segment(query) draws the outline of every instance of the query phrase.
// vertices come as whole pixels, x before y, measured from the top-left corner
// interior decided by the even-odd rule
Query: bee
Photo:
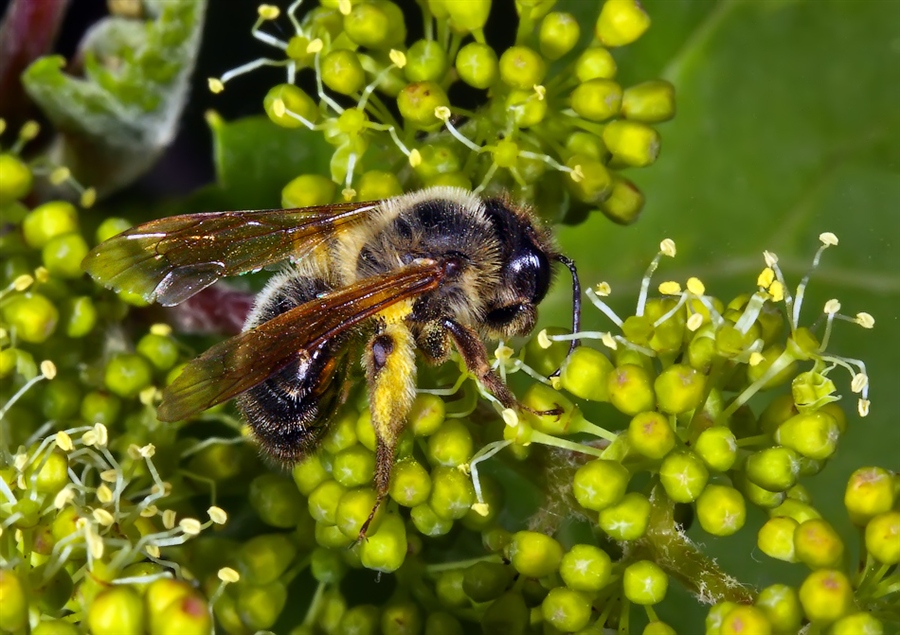
[[[483,339],[506,339],[527,334],[534,328],[538,306],[550,288],[554,262],[569,268],[573,281],[573,331],[579,330],[580,287],[574,262],[562,255],[530,210],[503,198],[482,198],[463,189],[434,187],[380,201],[343,203],[306,208],[188,214],[151,221],[128,230],[94,248],[85,258],[83,267],[95,280],[117,291],[127,291],[167,306],[177,305],[220,279],[288,261],[258,296],[241,334],[219,343],[188,364],[180,376],[165,389],[156,415],[162,421],[181,421],[233,397],[264,453],[283,464],[292,464],[315,452],[346,396],[351,369],[360,351],[369,394],[371,417],[377,440],[374,483],[379,503],[388,491],[396,446],[416,393],[416,349],[429,364],[441,364],[456,349],[470,372],[506,408],[526,410],[490,366]]]

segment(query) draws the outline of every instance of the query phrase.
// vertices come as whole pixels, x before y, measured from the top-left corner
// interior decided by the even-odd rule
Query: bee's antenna
[[[573,295],[573,306],[572,333],[579,333],[581,320],[581,288],[579,279],[574,261],[562,255],[558,255],[554,258],[568,268],[572,276],[573,281],[572,285]],[[570,347],[567,356],[571,354],[580,343],[577,339],[571,341]],[[558,376],[562,370],[558,369],[550,376],[553,377]]]

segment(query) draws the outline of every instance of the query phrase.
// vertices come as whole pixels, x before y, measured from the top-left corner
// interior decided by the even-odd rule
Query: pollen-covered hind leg
[[[366,371],[369,394],[371,417],[377,441],[374,483],[377,495],[375,506],[360,531],[360,539],[364,538],[368,527],[388,491],[397,442],[403,430],[410,408],[415,396],[416,369],[415,362],[415,343],[412,335],[404,323],[396,322],[387,325],[370,339],[363,360]]]

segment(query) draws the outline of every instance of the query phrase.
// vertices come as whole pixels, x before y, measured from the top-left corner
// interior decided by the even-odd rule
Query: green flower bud
[[[564,587],[556,587],[550,591],[542,603],[541,610],[544,620],[549,624],[563,632],[576,632],[587,626],[590,620],[592,608],[589,597],[577,591]]]
[[[284,608],[287,598],[287,591],[285,585],[278,580],[264,585],[242,585],[238,592],[237,603],[237,609],[245,626],[254,631],[259,630],[268,630],[274,625]]]
[[[407,551],[406,529],[402,518],[396,514],[386,514],[382,524],[376,533],[367,535],[367,539],[360,543],[359,551],[361,562],[366,568],[387,573],[395,571],[403,564]]]
[[[612,364],[606,356],[598,350],[583,346],[579,346],[563,362],[560,378],[562,387],[570,393],[579,398],[594,401],[608,401],[609,397],[608,386],[608,378],[613,369]]]
[[[162,619],[162,615],[167,608],[178,600],[193,593],[192,587],[184,581],[164,578],[156,580],[147,586],[144,593],[145,606],[149,620],[150,632],[155,633],[161,633],[165,631],[166,624]]]
[[[531,337],[525,345],[525,362],[540,374],[548,376],[561,368],[562,363],[567,359],[570,342],[557,342],[551,341],[551,346],[547,350],[541,347],[537,337]],[[547,335],[553,335],[568,334],[569,330],[558,327],[548,327],[546,331]]]
[[[583,465],[578,469],[572,482],[572,492],[580,505],[586,509],[599,511],[619,502],[625,494],[631,474],[619,462],[602,459],[597,459]]]
[[[850,613],[853,607],[853,589],[845,574],[841,571],[829,569],[819,569],[811,573],[800,586],[799,597],[807,618],[813,622],[830,623]]]
[[[548,103],[546,99],[541,99],[534,90],[511,90],[507,96],[506,103],[507,112],[520,128],[528,128],[539,124],[544,118],[548,111]],[[511,155],[512,161],[503,161],[503,157],[495,151],[495,161],[502,167],[516,167],[519,161],[518,153]],[[502,142],[509,147],[515,147],[518,152],[518,146],[511,141],[505,140],[498,143],[498,148]],[[538,161],[537,165],[544,166],[543,162]]]
[[[123,218],[115,217],[108,217],[99,225],[95,233],[95,238],[97,243],[101,243],[129,229],[132,225],[129,221]]]
[[[9,153],[0,153],[0,173],[3,177],[0,181],[0,205],[5,205],[22,198],[30,192],[33,180],[30,168],[18,157]]]
[[[327,54],[321,62],[321,75],[323,83],[332,90],[341,94],[350,95],[357,93],[365,86],[366,81],[365,72],[356,53],[346,49],[336,49]],[[357,7],[373,5],[357,5]]]
[[[674,452],[665,457],[661,465],[659,473],[661,483],[670,499],[679,503],[689,503],[697,499],[705,488],[709,478],[709,473],[700,458],[695,454],[688,452]]]
[[[433,537],[445,535],[452,529],[453,524],[453,520],[440,516],[432,509],[428,503],[423,503],[412,508],[410,514],[413,524],[422,535]]]
[[[693,449],[709,468],[722,472],[729,470],[735,463],[737,456],[737,444],[733,432],[725,426],[714,426],[703,431],[697,439]]]
[[[675,630],[665,622],[659,621],[649,622],[642,632],[642,635],[677,635]]]
[[[357,487],[371,483],[374,476],[375,466],[375,454],[361,445],[354,445],[339,452],[335,455],[332,467],[332,477],[343,486],[349,488]]]
[[[764,612],[756,607],[743,605],[735,608],[727,613],[722,620],[720,630],[721,635],[742,635],[752,633],[755,635],[771,635],[772,631],[771,626]]]
[[[349,538],[356,540],[359,536],[363,526],[368,519],[379,497],[371,487],[349,490],[341,498],[338,505],[336,515],[336,524],[343,534]],[[380,505],[368,528],[366,533],[373,533],[377,532],[384,516],[384,510]]]
[[[299,492],[304,496],[308,496],[323,482],[330,477],[322,465],[318,455],[313,454],[307,457],[295,465],[292,471],[293,478]]]
[[[264,585],[273,582],[285,572],[297,553],[297,548],[286,534],[262,534],[249,539],[241,545],[237,555],[238,565],[242,580],[249,584]]]
[[[776,508],[782,504],[786,498],[785,492],[774,492],[759,486],[748,479],[744,474],[738,473],[734,477],[735,484],[749,501],[753,504],[764,509],[772,509]]]
[[[628,439],[633,449],[645,457],[652,459],[661,459],[674,448],[676,439],[672,425],[666,416],[656,411],[649,411],[640,413],[633,417],[628,427]]]
[[[615,541],[635,540],[643,536],[647,529],[651,510],[650,501],[642,494],[635,492],[627,493],[617,504],[601,510],[599,514],[599,526]]]
[[[609,196],[612,189],[612,176],[604,164],[585,155],[573,155],[565,162],[568,167],[582,175],[576,180],[570,177],[567,181],[568,188],[577,199],[583,202],[591,204],[599,204]]]
[[[797,414],[779,426],[775,433],[775,441],[798,452],[808,458],[820,460],[830,457],[836,449],[840,433],[837,423],[831,415],[820,411]]]
[[[426,81],[407,84],[397,97],[397,106],[403,118],[415,127],[428,131],[438,130],[444,123],[436,117],[435,110],[439,107],[449,107],[450,103],[446,94],[441,86],[433,82]]]
[[[88,252],[87,243],[79,233],[69,233],[55,236],[46,243],[42,250],[42,262],[51,274],[63,278],[78,278],[82,276],[81,262]]]
[[[558,408],[562,410],[562,414],[556,415],[538,415],[531,412],[525,413],[525,419],[534,429],[547,434],[560,435],[571,434],[579,430],[579,426],[584,419],[577,407],[560,393],[543,383],[534,383],[529,388],[523,398],[522,403],[535,411],[550,411]]]
[[[613,175],[612,182],[612,188],[607,198],[600,202],[600,211],[610,220],[621,225],[629,225],[636,221],[642,210],[645,202],[644,196],[638,187],[632,182],[618,175]]]
[[[393,599],[382,611],[380,623],[382,635],[415,635],[422,632],[423,625],[421,611],[418,605],[411,600],[401,600]]]
[[[796,632],[800,628],[803,615],[797,591],[792,587],[782,584],[773,584],[761,590],[755,602],[755,606],[763,612],[774,630],[780,633],[789,633]]]
[[[379,4],[367,2],[354,4],[349,14],[345,15],[343,19],[344,32],[355,44],[376,49],[381,48],[395,39],[391,34],[392,29],[396,29],[403,24],[402,19],[400,24],[392,24],[391,17]]]
[[[595,593],[609,584],[612,578],[612,565],[610,557],[605,551],[593,545],[579,544],[573,546],[562,558],[560,565],[560,575],[568,588],[588,593]]]
[[[647,560],[640,560],[628,566],[625,570],[623,576],[623,586],[624,594],[630,601],[642,605],[652,605],[661,602],[665,597],[668,586],[668,577],[660,567],[651,561]]]
[[[2,308],[2,316],[9,326],[14,329],[18,338],[25,342],[32,343],[42,343],[53,334],[59,321],[59,312],[55,305],[43,295],[31,291],[11,297]]]
[[[393,173],[381,171],[372,170],[366,172],[361,175],[357,184],[358,196],[358,200],[364,201],[369,200],[382,200],[402,194],[403,190],[399,181]]]
[[[122,633],[136,633],[143,632],[144,622],[144,607],[140,595],[131,588],[123,585],[115,585],[98,594],[89,605],[87,616],[88,627],[93,635],[118,635]]]
[[[529,610],[521,593],[516,591],[511,591],[504,594],[490,605],[485,611],[481,619],[481,632],[486,633],[526,633],[529,622]]]
[[[314,533],[316,543],[324,548],[339,550],[348,548],[356,542],[357,537],[352,538],[347,536],[338,526],[316,521]]]
[[[290,181],[281,191],[281,204],[285,207],[312,207],[316,205],[324,205],[333,201],[337,186],[332,180],[318,174],[303,174]]]
[[[159,371],[168,371],[177,363],[179,355],[179,350],[177,344],[171,337],[152,333],[148,333],[139,340],[135,350],[149,361]]]
[[[26,244],[33,248],[42,248],[54,237],[77,232],[78,228],[77,210],[71,203],[64,201],[51,201],[35,208],[26,216],[22,223],[22,230]]]
[[[436,40],[417,40],[411,45],[406,54],[407,58],[407,63],[403,70],[406,77],[410,82],[431,81],[440,81],[444,76],[447,70],[448,62],[444,48]]]
[[[469,605],[469,601],[468,597],[463,589],[463,584],[465,575],[462,570],[457,569],[441,572],[435,583],[435,592],[442,605],[450,609],[461,608]]]
[[[780,344],[776,343],[765,349],[762,353],[763,360],[756,365],[747,367],[747,378],[749,383],[754,383],[760,380],[765,374],[776,360],[781,356],[784,351],[784,347]],[[783,384],[791,380],[797,374],[797,362],[795,361],[786,366],[780,371],[762,384],[761,389],[769,389]]]
[[[250,484],[249,497],[251,505],[264,523],[271,526],[281,528],[288,528],[296,526],[300,519],[304,502],[295,485],[289,479],[277,474],[264,474],[255,478]]]
[[[432,489],[429,501],[430,508],[440,517],[449,520],[455,520],[464,517],[475,501],[475,492],[471,480],[465,473],[453,467],[438,466],[432,472]]]
[[[78,635],[79,631],[72,623],[61,619],[55,619],[51,620],[43,620],[31,630],[31,635]],[[0,623],[0,628],[2,628],[2,623]]]
[[[450,187],[468,190],[472,190],[472,183],[470,178],[465,174],[461,172],[454,172],[450,173],[439,174],[425,181],[424,185],[427,187]]]
[[[888,511],[893,507],[895,500],[895,488],[891,473],[881,467],[865,467],[856,470],[849,478],[844,497],[844,504],[853,523],[859,526],[865,525],[870,519],[879,514]]]
[[[746,520],[746,506],[743,497],[740,492],[731,487],[720,485],[708,485],[697,501],[697,516],[702,528],[709,533],[719,536],[727,536],[736,533],[744,524]]]
[[[657,401],[660,410],[673,414],[682,414],[693,410],[701,404],[705,391],[705,375],[687,365],[675,364],[665,369],[655,380],[654,385]]]
[[[311,123],[315,123],[319,117],[319,110],[315,101],[305,92],[292,84],[279,84],[270,89],[263,100],[264,109],[269,118],[278,125],[285,128],[297,128],[305,125],[290,113],[298,115]]]
[[[577,114],[591,121],[604,121],[618,115],[621,107],[623,93],[621,88],[615,81],[604,79],[593,79],[578,85],[571,93],[571,106]]]
[[[459,419],[452,419],[446,421],[435,433],[428,438],[427,455],[429,462],[433,465],[441,465],[453,467],[467,463],[473,454],[473,441],[472,436],[467,427]]]
[[[22,582],[12,569],[1,569],[0,574],[0,630],[7,632],[23,632],[28,620],[28,602]]]
[[[900,560],[900,511],[888,511],[877,515],[868,522],[865,529],[865,543],[868,553],[878,561],[886,565],[896,565]]]
[[[568,13],[562,12],[553,12],[548,14],[543,18],[539,31],[539,47],[542,54],[551,61],[561,58],[575,47],[580,36],[580,27],[575,17]]]
[[[831,635],[883,635],[884,631],[882,623],[870,613],[866,612],[860,612],[854,614],[848,615],[840,619],[833,624],[830,631]]]
[[[39,461],[31,465],[26,472],[26,480],[39,492],[53,496],[69,483],[68,468],[68,457],[64,452],[58,449],[54,449],[47,454]]]
[[[355,635],[377,635],[380,631],[380,626],[381,610],[376,606],[372,604],[363,604],[348,609],[342,616],[340,620],[340,625],[336,632],[341,633],[352,633]],[[313,635],[315,631],[310,629],[309,635]],[[290,635],[301,635],[292,631]],[[325,551],[325,553],[334,553],[329,551]],[[315,560],[315,551],[313,557]]]
[[[617,67],[614,59],[607,49],[602,47],[589,47],[580,55],[575,64],[575,75],[580,83],[586,82],[597,79],[611,79],[616,75]]]
[[[463,573],[462,588],[466,595],[475,602],[484,602],[493,601],[505,592],[515,573],[510,566],[499,563],[489,562],[478,562],[466,568]]]
[[[780,505],[769,511],[770,517],[789,517],[800,523],[812,518],[821,518],[821,514],[810,505],[795,499],[786,498]]]
[[[675,90],[673,85],[667,81],[659,79],[645,82],[625,89],[623,96],[621,112],[627,119],[649,123],[656,123],[671,120],[675,115]]]
[[[337,505],[347,489],[335,480],[326,480],[319,485],[309,496],[308,501],[308,506],[311,516],[317,521],[332,525],[336,523]]]
[[[322,444],[322,448],[332,455],[336,455],[340,451],[351,447],[357,443],[356,428],[357,412],[352,408],[347,408],[339,412],[328,433],[323,439]]]
[[[143,357],[137,354],[121,353],[111,358],[105,367],[104,380],[106,388],[116,395],[125,398],[135,397],[145,388],[151,385],[153,374],[151,364]]]
[[[821,519],[810,519],[799,525],[794,533],[794,544],[797,558],[812,569],[832,568],[840,565],[844,555],[844,546],[840,537],[828,523]]]
[[[654,163],[659,153],[661,140],[659,134],[652,128],[643,123],[624,120],[617,120],[607,123],[603,131],[603,141],[617,162],[630,167],[644,167]]]
[[[595,34],[597,38],[605,47],[617,47],[629,44],[638,39],[647,29],[650,25],[650,19],[637,0],[607,0],[604,4],[595,26]]]
[[[431,491],[431,480],[429,474],[420,463],[412,458],[397,462],[394,466],[390,484],[389,495],[402,506],[409,507],[414,507],[427,501]]]
[[[491,86],[497,79],[499,72],[498,60],[493,48],[485,44],[473,42],[462,47],[456,57],[455,65],[461,80],[475,88],[485,89]]]
[[[441,612],[430,612],[426,619],[424,635],[463,635],[464,631],[461,623],[449,613]]]
[[[785,491],[795,484],[799,473],[799,456],[792,450],[785,447],[772,447],[751,454],[747,459],[745,467],[747,478],[753,483],[761,487],[774,492],[781,492]]]
[[[469,32],[482,29],[486,23],[491,7],[491,0],[471,0],[464,2],[453,2],[455,1],[443,2],[450,19],[452,27],[457,31]]]
[[[551,537],[540,533],[529,531],[521,531],[513,534],[511,541],[506,550],[506,555],[515,569],[521,574],[527,577],[541,578],[557,571],[561,562],[563,551],[559,543]]]
[[[340,554],[333,550],[319,547],[312,552],[310,560],[310,570],[314,578],[319,582],[329,584],[335,584],[339,583],[346,573],[347,566],[341,558]]]
[[[72,380],[58,378],[46,385],[43,392],[42,405],[42,412],[47,419],[63,420],[71,418],[78,412],[81,399],[80,384]]]
[[[771,402],[762,413],[759,420],[761,431],[766,434],[773,434],[782,423],[794,416],[798,414],[791,395],[785,394],[777,397]]]
[[[633,416],[641,412],[655,410],[656,403],[649,373],[643,367],[632,364],[624,364],[615,368],[609,375],[608,383],[610,402],[622,413]]]
[[[501,80],[510,87],[522,90],[531,90],[535,85],[540,85],[544,78],[546,71],[546,65],[542,57],[533,49],[523,46],[512,46],[505,50],[499,61],[499,71]]]
[[[411,407],[408,419],[411,429],[416,436],[428,436],[440,429],[443,424],[445,416],[445,403],[439,396],[423,393],[416,396]]]
[[[81,296],[73,298],[69,298],[65,301],[64,310],[62,316],[62,323],[65,328],[66,335],[71,338],[81,338],[91,332],[96,324],[97,318],[97,310],[92,299],[88,296]]]

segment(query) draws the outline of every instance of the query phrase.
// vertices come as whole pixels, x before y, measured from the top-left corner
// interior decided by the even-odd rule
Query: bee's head
[[[509,206],[505,201],[498,199],[485,200],[486,215],[494,225],[501,251],[501,265],[498,284],[492,298],[488,301],[483,322],[490,333],[502,338],[525,335],[533,329],[537,315],[537,306],[547,294],[552,276],[552,261],[558,258],[556,253],[548,244],[548,239],[535,227],[527,216]]]

